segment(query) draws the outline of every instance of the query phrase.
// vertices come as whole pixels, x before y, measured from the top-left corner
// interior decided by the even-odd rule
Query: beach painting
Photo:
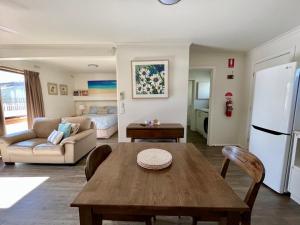
[[[116,84],[116,80],[95,80],[91,81],[88,81],[88,91],[89,95],[95,95],[112,94],[116,94],[117,90],[116,88],[117,88]]]

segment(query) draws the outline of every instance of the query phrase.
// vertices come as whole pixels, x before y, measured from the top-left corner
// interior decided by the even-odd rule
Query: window
[[[6,133],[8,134],[28,129],[27,118],[26,100],[25,81],[24,75],[16,72],[6,71],[0,69],[0,96],[2,100],[2,104],[3,108],[5,123]]]

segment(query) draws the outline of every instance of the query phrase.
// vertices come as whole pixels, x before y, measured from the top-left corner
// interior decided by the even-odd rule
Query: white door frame
[[[212,129],[211,129],[213,122],[214,114],[215,94],[213,90],[214,90],[215,85],[215,81],[216,67],[214,66],[190,66],[189,70],[196,69],[206,69],[211,70],[210,87],[210,91],[209,106],[209,110],[208,125],[207,144],[208,146],[212,146],[213,145],[212,140]]]
[[[194,102],[195,98],[194,100],[195,94],[195,80],[190,80],[189,78],[188,82],[192,82],[192,91],[191,89],[192,93],[192,104],[191,102],[192,106],[192,111],[190,113],[190,119],[191,121],[189,122],[194,121],[195,121],[194,106]],[[192,124],[190,124],[190,129],[192,126]],[[192,121],[191,119],[192,116]],[[188,106],[189,108],[189,105]]]

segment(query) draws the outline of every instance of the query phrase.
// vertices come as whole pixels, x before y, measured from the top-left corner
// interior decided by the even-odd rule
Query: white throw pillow
[[[49,140],[47,141],[55,145],[59,144],[62,139],[64,135],[64,133],[60,131],[54,130],[49,136],[47,140]]]
[[[79,130],[80,126],[80,123],[71,123],[71,132],[70,136],[72,136],[76,134]]]

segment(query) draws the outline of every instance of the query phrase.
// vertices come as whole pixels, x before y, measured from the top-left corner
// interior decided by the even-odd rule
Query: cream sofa
[[[4,136],[0,138],[0,148],[3,161],[7,164],[12,164],[16,162],[31,163],[40,163],[63,164],[74,164],[96,146],[96,132],[90,119],[86,117],[65,117],[67,118],[57,119],[41,118],[35,119],[32,130],[15,133]],[[58,128],[59,122],[76,122],[81,124],[77,134],[64,139],[57,145],[47,142],[47,138],[52,131]]]

